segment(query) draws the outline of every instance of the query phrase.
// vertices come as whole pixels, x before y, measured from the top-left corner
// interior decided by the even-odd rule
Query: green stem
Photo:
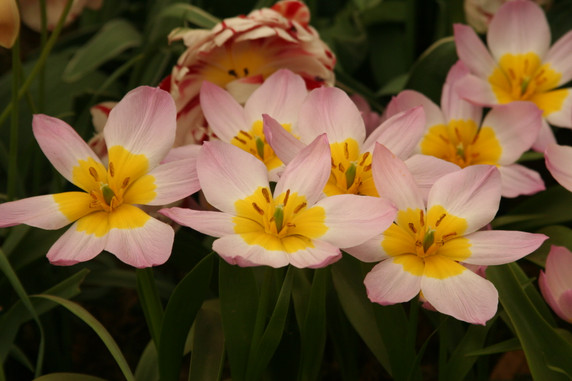
[[[10,140],[9,151],[7,189],[7,199],[11,200],[15,197],[16,182],[18,178],[17,174],[18,170],[18,134],[19,112],[18,102],[19,74],[21,69],[20,54],[20,39],[17,38],[12,49],[12,89],[11,98],[14,105],[11,114]]]
[[[154,278],[152,268],[136,269],[137,284],[137,288],[140,301],[149,330],[156,347],[159,348],[159,341],[163,316],[163,309]]]
[[[253,356],[258,347],[266,324],[266,320],[270,298],[270,290],[272,282],[273,272],[273,268],[266,268],[265,275],[261,290],[253,332],[250,345],[250,353],[248,363],[251,367],[256,360]]]
[[[443,380],[445,373],[444,371],[446,367],[447,361],[448,334],[448,331],[444,320],[448,318],[442,315],[440,316],[441,322],[438,333],[439,333],[439,359],[438,357],[439,380]]]
[[[41,18],[41,43],[42,51],[45,47],[47,42],[47,19],[46,0],[40,0]],[[38,89],[39,95],[38,99],[38,103],[40,110],[44,111],[45,89],[45,75],[46,73],[45,66],[42,66],[39,74]]]
[[[73,0],[68,0],[56,27],[50,36],[41,54],[26,80],[22,85],[18,92],[16,100],[13,99],[6,107],[0,115],[0,126],[2,125],[14,107],[16,107],[16,103],[21,99],[28,90],[28,89],[35,78],[44,66],[46,61],[58,38],[71,7]]]

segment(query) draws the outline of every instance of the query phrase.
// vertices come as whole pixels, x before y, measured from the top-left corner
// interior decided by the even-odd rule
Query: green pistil
[[[425,234],[425,235],[423,239],[423,250],[426,252],[431,246],[434,242],[434,232],[436,232],[432,229],[429,229]]]
[[[530,77],[526,77],[522,79],[521,84],[521,94],[525,94],[527,89],[527,87],[530,82]]]
[[[261,138],[260,137],[256,137],[256,140],[255,138],[257,152],[261,159],[264,160],[264,148],[265,144]]]
[[[109,185],[106,184],[101,186],[101,189],[103,197],[107,205],[111,205],[111,200],[112,202],[113,197],[115,197],[115,193],[113,191],[109,186]]]
[[[283,208],[281,207],[276,207],[273,215],[274,221],[276,225],[277,230],[278,234],[282,229],[284,217]]]
[[[355,180],[356,172],[356,166],[353,162],[345,172],[346,182],[347,189],[349,189],[353,184]]]

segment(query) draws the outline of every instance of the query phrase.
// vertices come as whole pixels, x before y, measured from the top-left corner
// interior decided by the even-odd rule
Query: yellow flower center
[[[399,211],[396,220],[384,233],[384,238],[382,242],[382,247],[387,254],[394,257],[394,262],[402,265],[404,270],[418,276],[422,275],[439,278],[443,278],[459,274],[459,268],[455,266],[445,268],[447,263],[462,261],[470,256],[470,242],[462,236],[467,227],[465,219],[449,214],[441,205],[431,207],[426,216],[423,210],[417,209],[410,209]],[[428,261],[442,263],[438,272],[431,265],[429,273],[425,265]]]
[[[263,130],[263,122],[260,120],[254,122],[250,131],[240,130],[238,134],[231,140],[232,144],[252,154],[264,163],[269,171],[282,165],[282,161],[278,158],[266,139]],[[281,124],[289,133],[291,129],[291,124]]]
[[[259,245],[270,251],[284,251],[290,253],[314,246],[311,240],[322,236],[328,229],[324,223],[325,217],[325,210],[320,207],[308,207],[305,197],[287,190],[274,199],[268,188],[259,187],[252,195],[235,203],[237,215],[234,219],[236,233],[241,235],[245,242],[251,245]]]
[[[371,172],[372,163],[372,157],[370,152],[360,153],[359,144],[353,139],[349,138],[342,142],[334,143],[330,144],[331,154],[331,172],[330,177],[325,187],[324,192],[327,196],[339,194],[357,194],[373,196],[378,196]]]
[[[78,165],[72,169],[73,183],[80,187],[85,192],[69,192],[52,195],[58,204],[60,212],[71,221],[79,220],[77,230],[103,237],[111,228],[129,229],[143,226],[150,216],[131,204],[145,204],[155,198],[155,178],[147,174],[148,166],[147,158],[143,155],[132,154],[121,146],[114,146],[109,149],[109,163],[107,168],[91,158],[78,161]]]
[[[484,126],[479,129],[475,122],[471,120],[451,120],[448,125],[439,124],[431,127],[424,137],[420,145],[421,153],[437,157],[456,164],[463,168],[470,165],[481,164],[486,164],[493,165],[497,164],[502,152],[502,148],[491,127]]]
[[[533,102],[543,111],[545,116],[562,108],[563,102],[569,91],[565,89],[550,91],[557,87],[561,77],[561,74],[550,67],[550,64],[542,64],[540,57],[536,54],[531,52],[524,54],[506,54],[501,57],[497,67],[489,77],[488,80],[499,103],[502,104],[520,100],[527,100]]]

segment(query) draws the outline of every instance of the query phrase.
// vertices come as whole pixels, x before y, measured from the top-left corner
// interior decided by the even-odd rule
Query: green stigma
[[[114,191],[109,187],[110,186],[106,184],[101,186],[102,195],[107,205],[111,205],[111,202],[115,195]]]
[[[284,218],[283,208],[281,207],[276,207],[273,217],[276,225],[277,230],[278,234],[282,229]]]
[[[348,190],[353,184],[355,180],[356,172],[356,166],[353,162],[345,172],[346,182],[346,186]]]
[[[426,233],[423,240],[423,250],[426,252],[431,246],[434,242],[434,234],[435,230],[431,229],[426,232]]]
[[[256,146],[257,152],[261,159],[264,160],[264,148],[265,144],[263,140],[259,137],[256,137],[255,143],[256,141]]]

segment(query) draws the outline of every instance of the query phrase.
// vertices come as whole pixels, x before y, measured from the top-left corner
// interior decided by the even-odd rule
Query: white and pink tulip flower
[[[232,95],[225,90],[207,81],[203,82],[200,97],[202,110],[209,126],[216,136],[221,140],[232,144],[254,155],[266,165],[272,181],[278,179],[278,174],[283,168],[283,163],[276,155],[266,140],[263,130],[262,114],[268,114],[277,120],[292,134],[297,136],[297,122],[299,109],[308,92],[302,77],[286,69],[280,69],[273,74],[258,88],[252,93],[244,105],[244,107],[239,104]]]
[[[189,157],[179,160],[175,152],[171,161],[160,165],[170,151],[174,141],[176,125],[176,110],[171,95],[159,89],[148,87],[139,87],[128,93],[111,111],[103,132],[108,150],[107,166],[103,162],[70,126],[61,120],[44,115],[35,115],[33,121],[33,132],[43,152],[58,171],[80,190],[35,197],[0,204],[0,227],[24,224],[45,229],[59,229],[69,224],[74,223],[56,242],[46,255],[52,264],[69,265],[89,260],[105,250],[117,256],[121,261],[138,268],[160,265],[170,257],[175,232],[172,227],[148,215],[138,206],[157,206],[169,204],[188,196],[199,189],[195,166],[196,158]]]
[[[478,265],[496,265],[515,261],[537,249],[547,237],[543,235],[516,231],[480,230],[493,219],[498,209],[501,196],[500,172],[493,166],[485,165],[470,166],[446,175],[436,181],[430,191],[426,202],[404,163],[386,148],[377,143],[373,156],[373,174],[375,183],[380,185],[380,195],[392,201],[398,209],[397,217],[392,225],[381,234],[358,246],[345,250],[359,259],[368,262],[380,261],[367,275],[364,282],[371,301],[384,305],[407,302],[421,293],[424,299],[440,312],[473,324],[484,324],[496,314],[499,294],[492,283],[466,268],[463,264]]]
[[[531,102],[517,101],[504,105],[494,107],[482,118],[483,108],[462,99],[457,91],[464,77],[470,73],[464,62],[458,61],[450,70],[443,88],[440,107],[421,93],[411,90],[405,90],[392,99],[387,107],[386,116],[390,116],[419,105],[423,106],[426,116],[426,121],[424,134],[416,148],[419,153],[433,156],[456,164],[463,168],[467,166],[485,164],[497,166],[501,175],[503,197],[514,197],[533,194],[545,189],[543,180],[537,172],[515,163],[524,152],[530,149],[537,137],[542,125],[541,111]]]
[[[572,31],[568,32],[551,46],[551,34],[546,17],[542,9],[532,1],[522,0],[507,1],[498,11],[491,21],[487,35],[488,50],[470,26],[458,24],[454,25],[454,32],[458,55],[472,73],[459,83],[460,96],[467,100],[485,106],[509,103],[515,101],[531,101],[543,112],[543,126],[534,145],[535,150],[542,151],[555,139],[548,123],[561,127],[572,128],[572,89],[559,87],[572,80]]]
[[[556,314],[565,321],[572,323],[572,279],[571,275],[572,267],[572,253],[568,248],[552,245],[546,260],[545,271],[540,271],[540,275],[538,281],[541,292],[547,302]]]
[[[205,142],[197,160],[197,170],[202,190],[207,201],[220,211],[201,211],[182,208],[170,208],[159,211],[180,224],[190,227],[202,233],[218,238],[213,242],[213,250],[229,263],[241,266],[255,266],[264,265],[276,268],[291,265],[300,268],[321,268],[342,258],[340,249],[357,245],[378,234],[390,225],[395,215],[395,208],[387,200],[377,197],[342,195],[324,197],[323,190],[330,174],[330,151],[326,135],[322,135],[302,150],[285,168],[273,192],[270,186],[266,166],[254,156],[231,144],[219,141]]]
[[[208,81],[229,91],[239,103],[244,103],[250,94],[278,69],[286,68],[302,76],[308,89],[325,85],[333,86],[335,79],[333,71],[336,61],[335,56],[321,39],[317,31],[309,25],[310,14],[306,5],[298,1],[287,0],[278,2],[270,8],[263,8],[253,11],[247,15],[225,19],[210,30],[199,29],[175,30],[170,34],[170,41],[183,40],[187,49],[179,59],[170,76],[163,81],[161,87],[169,91],[175,100],[178,113],[178,129],[176,145],[200,143],[213,137],[213,132],[205,122],[199,100],[199,94],[203,81]]]

